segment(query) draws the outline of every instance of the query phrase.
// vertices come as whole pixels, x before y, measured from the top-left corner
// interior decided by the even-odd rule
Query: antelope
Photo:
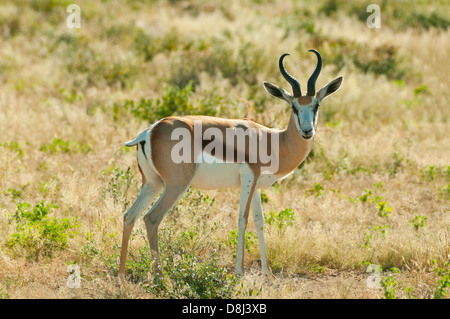
[[[175,205],[186,190],[191,186],[199,189],[240,188],[240,203],[238,225],[238,248],[236,274],[243,275],[244,244],[244,236],[250,210],[252,211],[258,239],[263,273],[270,277],[274,277],[267,259],[264,237],[264,219],[262,210],[260,189],[267,188],[288,175],[305,160],[312,148],[318,122],[319,106],[323,99],[338,90],[344,77],[337,77],[316,93],[315,84],[322,68],[322,57],[316,50],[308,50],[317,56],[317,66],[307,82],[307,94],[303,95],[298,81],[286,71],[282,61],[289,53],[283,54],[279,59],[279,70],[292,87],[292,94],[269,82],[262,83],[269,94],[288,103],[292,109],[287,128],[283,130],[269,128],[247,119],[229,119],[205,116],[174,116],[163,118],[143,131],[134,139],[126,143],[127,147],[137,146],[137,162],[142,178],[142,185],[140,193],[130,209],[124,215],[123,235],[120,258],[119,277],[124,280],[125,266],[130,234],[138,217],[162,189],[162,194],[144,217],[145,226],[156,270],[160,274],[158,242],[158,228],[165,214]],[[234,145],[235,136],[228,134],[239,130],[246,132],[243,138],[249,140],[254,136],[259,143],[256,148],[246,144],[240,147]],[[184,151],[183,160],[174,157],[180,149],[176,136],[181,137],[182,133],[191,134],[183,141],[189,145]],[[263,161],[261,156],[251,156],[256,150],[266,154],[271,154],[271,160],[277,163],[268,169],[267,161]],[[200,138],[192,137],[200,132]],[[224,151],[228,154],[225,160]],[[214,148],[208,142],[214,143]]]

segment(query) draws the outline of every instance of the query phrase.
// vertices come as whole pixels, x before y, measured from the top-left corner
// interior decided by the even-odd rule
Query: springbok
[[[240,205],[238,225],[238,249],[236,273],[243,276],[244,235],[250,209],[252,210],[260,248],[262,271],[269,276],[273,276],[267,260],[264,238],[264,220],[261,204],[260,189],[269,187],[292,172],[307,156],[312,148],[318,120],[319,106],[323,99],[337,90],[341,85],[343,78],[339,76],[316,93],[315,84],[321,70],[322,62],[320,54],[315,50],[309,50],[316,55],[318,60],[315,70],[308,80],[306,96],[302,94],[299,82],[284,69],[283,60],[287,54],[283,54],[279,60],[279,68],[282,75],[292,85],[293,95],[273,84],[264,81],[264,86],[268,93],[287,102],[292,108],[287,128],[282,130],[268,128],[247,119],[228,119],[204,116],[175,116],[164,118],[143,131],[133,140],[126,143],[128,147],[137,146],[137,162],[142,178],[142,187],[139,195],[133,205],[124,216],[123,234],[119,270],[119,278],[124,279],[125,267],[129,238],[136,220],[143,210],[147,208],[155,196],[163,189],[162,194],[144,217],[148,239],[157,271],[160,272],[158,247],[158,227],[164,216],[190,186],[202,189],[216,189],[229,187],[240,188]],[[256,147],[250,143],[240,143],[240,148],[234,144],[236,136],[238,144],[243,141],[256,142]],[[266,156],[264,161],[262,154],[271,155],[269,165]],[[184,137],[181,149],[178,137]],[[183,154],[180,159],[180,151],[183,147]],[[244,134],[235,134],[240,131]]]

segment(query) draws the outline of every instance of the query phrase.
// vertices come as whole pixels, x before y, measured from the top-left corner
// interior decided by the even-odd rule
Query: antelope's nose
[[[313,132],[312,128],[308,130],[305,130],[303,131],[304,135],[309,136],[313,135],[312,134],[312,130]]]

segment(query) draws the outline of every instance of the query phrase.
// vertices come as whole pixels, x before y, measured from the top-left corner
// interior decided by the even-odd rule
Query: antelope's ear
[[[291,105],[293,101],[293,96],[287,92],[277,86],[273,84],[268,82],[263,82],[264,86],[267,92],[273,96],[281,99],[286,101],[289,105]]]
[[[328,84],[317,92],[316,97],[319,103],[326,97],[330,95],[339,89],[342,83],[343,79],[343,77],[342,76],[333,80]]]

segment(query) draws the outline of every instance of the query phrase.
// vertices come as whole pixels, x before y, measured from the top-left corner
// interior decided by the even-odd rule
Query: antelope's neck
[[[314,139],[309,140],[305,140],[301,137],[299,132],[295,124],[296,118],[292,110],[287,128],[280,133],[280,143],[279,148],[280,160],[279,170],[277,175],[285,175],[289,173],[304,161],[307,156],[312,148]]]

